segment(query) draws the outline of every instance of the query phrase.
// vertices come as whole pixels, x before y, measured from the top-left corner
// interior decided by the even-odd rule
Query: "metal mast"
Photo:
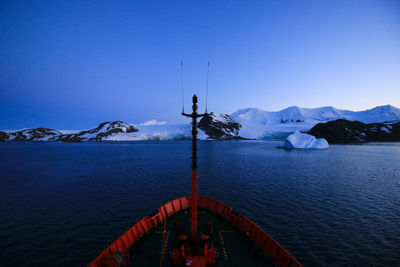
[[[197,127],[197,118],[202,117],[208,113],[200,114],[197,113],[198,108],[197,103],[197,97],[195,94],[192,99],[193,101],[192,110],[192,114],[187,114],[182,111],[182,115],[188,117],[192,118],[192,186],[191,217],[191,229],[192,241],[195,242],[197,241],[197,183],[197,132],[198,134]]]

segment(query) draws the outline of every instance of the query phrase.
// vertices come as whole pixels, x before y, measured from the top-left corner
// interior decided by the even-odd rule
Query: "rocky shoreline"
[[[308,133],[318,138],[325,138],[330,143],[344,143],[367,142],[400,142],[400,122],[396,121],[397,122],[370,123],[368,124],[357,121],[352,121],[341,119],[324,123],[317,123]]]

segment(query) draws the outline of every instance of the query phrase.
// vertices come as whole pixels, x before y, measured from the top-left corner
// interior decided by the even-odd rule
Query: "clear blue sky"
[[[200,108],[203,109],[209,43],[211,42],[211,63],[209,87],[209,111],[231,113],[240,108],[257,107],[272,111],[295,105],[302,107],[332,106],[344,109],[360,110],[386,104],[400,107],[400,1],[381,0],[339,1],[88,1],[32,1],[2,0],[0,4],[0,129],[13,129],[42,126],[59,129],[76,129],[89,128],[107,120],[121,120],[131,123],[137,123],[155,118],[159,120],[181,121],[180,60],[182,53],[184,62],[186,108],[190,107],[190,96],[196,92],[200,98]]]

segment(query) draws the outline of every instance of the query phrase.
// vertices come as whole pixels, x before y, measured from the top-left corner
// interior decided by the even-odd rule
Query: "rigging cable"
[[[206,86],[206,100],[205,109],[205,113],[208,113],[208,86],[209,80],[210,62],[211,51],[212,39],[212,30],[213,20],[211,16],[209,19],[210,20],[209,25],[209,38],[208,55],[208,62],[207,69]]]
[[[184,113],[184,84],[183,69],[183,61],[181,57],[181,82],[182,98],[182,113]]]
[[[207,113],[208,96],[208,87],[209,73],[210,65],[210,61],[208,60],[207,76],[206,81],[206,102],[205,109],[205,113]]]

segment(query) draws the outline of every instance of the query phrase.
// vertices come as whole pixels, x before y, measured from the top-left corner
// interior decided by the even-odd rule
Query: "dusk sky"
[[[121,120],[130,123],[138,123],[153,119],[175,122],[188,121],[180,116],[181,109],[180,62],[182,54],[184,65],[185,104],[189,112],[192,93],[199,94],[200,111],[204,110],[207,61],[210,53],[209,111],[231,113],[241,108],[256,107],[272,112],[294,105],[307,108],[330,106],[342,109],[361,110],[388,104],[400,107],[400,1],[381,0],[339,1],[73,1],[2,1],[0,3],[0,129],[17,129],[25,127],[47,127],[57,129],[80,129],[91,128],[104,121]]]

